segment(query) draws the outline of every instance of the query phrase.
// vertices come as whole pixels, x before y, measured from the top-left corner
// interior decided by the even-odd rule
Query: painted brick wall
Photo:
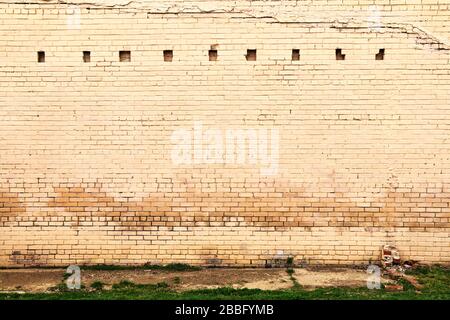
[[[435,0],[331,1],[135,1],[73,1],[64,5],[52,1],[7,1],[0,3],[0,266],[91,264],[131,264],[180,262],[207,265],[260,265],[277,258],[295,257],[295,261],[316,264],[360,264],[378,259],[382,244],[396,244],[403,258],[429,263],[450,263],[450,1]],[[262,162],[195,161],[198,126],[216,133],[245,133],[255,129],[278,133],[276,170],[264,175]],[[174,162],[174,147],[192,151],[193,164]],[[247,49],[256,50],[256,61],[246,61]],[[119,51],[129,51],[131,61],[120,61]],[[163,51],[172,50],[172,62],[164,61]],[[217,61],[209,61],[209,50],[217,50]],[[186,135],[181,144],[173,139],[176,132]],[[208,152],[208,141],[201,139],[202,152]],[[336,50],[340,49],[346,60],[337,60]],[[292,60],[293,49],[299,50],[299,60]],[[384,60],[375,57],[384,48]]]

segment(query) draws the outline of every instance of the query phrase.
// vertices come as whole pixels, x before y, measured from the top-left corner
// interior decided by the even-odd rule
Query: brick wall
[[[180,1],[73,1],[65,5],[50,1],[7,1],[0,3],[0,266],[91,264],[128,264],[181,262],[206,265],[263,265],[272,259],[293,256],[296,261],[317,264],[360,264],[378,259],[382,244],[396,244],[403,258],[429,263],[450,263],[450,187],[450,1],[435,0],[335,1]],[[279,144],[276,170],[265,175],[260,164],[249,161],[176,163],[173,158],[175,132],[184,133],[193,139],[183,140],[187,151],[195,141],[195,129],[200,124],[204,130],[246,132],[256,129],[277,131]],[[256,61],[245,59],[249,49],[256,50]],[[209,50],[216,50],[217,60],[209,60]],[[337,59],[336,49],[340,49],[346,60]]]

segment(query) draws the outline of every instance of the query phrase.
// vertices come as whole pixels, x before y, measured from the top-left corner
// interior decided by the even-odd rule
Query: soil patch
[[[88,289],[93,282],[102,282],[107,290],[113,285],[125,280],[138,284],[152,284],[165,283],[177,291],[225,287],[273,290],[287,289],[293,286],[293,282],[290,278],[285,269],[256,269],[228,268],[224,269],[213,268],[191,271],[143,270],[145,269],[127,270],[81,270],[81,282]],[[18,291],[23,292],[44,292],[64,281],[65,269],[5,269],[0,271],[0,292]],[[364,270],[347,268],[341,269],[312,270],[296,268],[293,276],[300,285],[305,288],[328,287],[365,287],[368,275]],[[381,283],[388,283],[392,281],[382,278]]]

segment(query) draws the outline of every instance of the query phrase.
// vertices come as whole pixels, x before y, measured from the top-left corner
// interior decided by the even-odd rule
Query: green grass
[[[149,299],[153,300],[162,299],[189,299],[193,300],[200,299],[228,299],[232,300],[247,299],[253,300],[264,299],[274,300],[281,299],[285,300],[298,299],[338,299],[342,300],[375,299],[403,300],[408,299],[439,299],[450,300],[450,270],[442,267],[433,267],[429,268],[420,268],[409,273],[415,275],[424,286],[421,292],[417,292],[413,287],[402,282],[405,287],[404,291],[398,292],[388,292],[383,289],[377,290],[370,290],[366,288],[322,288],[311,291],[306,291],[300,286],[295,286],[291,289],[270,291],[255,289],[239,289],[225,288],[196,290],[181,292],[176,292],[166,283],[151,285],[135,284],[129,281],[123,281],[114,285],[111,290],[103,290],[99,288],[93,290],[86,289],[78,291],[71,291],[63,290],[59,292],[28,294],[0,294],[0,299],[34,299],[57,300],[80,299],[102,299],[106,300],[121,299]]]

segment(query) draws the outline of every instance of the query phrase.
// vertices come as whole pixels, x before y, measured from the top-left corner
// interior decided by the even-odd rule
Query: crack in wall
[[[439,50],[450,50],[450,44],[445,43],[444,40],[438,38],[422,28],[416,26],[412,24],[402,23],[404,24],[387,24],[377,27],[378,29],[383,30],[396,30],[400,32],[409,35],[416,35],[416,44],[423,45],[428,45],[432,47],[432,49]],[[335,21],[330,27],[335,29],[342,30],[348,29],[355,30],[369,30],[372,32],[371,28],[359,25],[349,26],[348,23]],[[374,32],[380,32],[379,30]]]
[[[266,23],[289,24],[297,24],[311,26],[322,26],[326,25],[330,28],[340,30],[351,30],[365,32],[372,32],[383,33],[392,30],[409,35],[415,35],[416,44],[422,46],[429,46],[431,49],[439,51],[450,51],[450,44],[434,35],[430,32],[412,23],[385,23],[374,28],[366,26],[367,21],[357,20],[353,18],[343,21],[337,19],[325,21],[302,21],[281,19],[275,15],[262,12],[259,14],[255,12],[250,12],[250,7],[247,10],[237,9],[236,5],[226,8],[212,8],[208,9],[202,8],[198,5],[190,4],[160,4],[158,9],[154,5],[151,9],[145,1],[114,1],[110,4],[105,3],[105,1],[83,1],[45,0],[39,0],[35,1],[14,1],[6,3],[21,5],[60,5],[86,7],[90,9],[132,9],[140,12],[147,11],[147,16],[156,15],[173,14],[177,15],[186,14],[238,14],[243,16],[235,16],[230,19],[255,19],[259,21],[263,20]]]

